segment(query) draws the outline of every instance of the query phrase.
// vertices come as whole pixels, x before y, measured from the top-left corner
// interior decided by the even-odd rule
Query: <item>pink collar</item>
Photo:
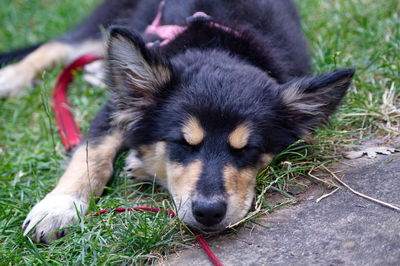
[[[151,24],[145,28],[144,34],[149,34],[157,36],[163,41],[158,45],[163,46],[167,44],[176,38],[176,37],[187,29],[187,26],[171,25],[161,25],[162,17],[162,11],[166,2],[162,1],[159,6],[157,14],[155,18]],[[213,26],[222,30],[233,34],[239,37],[240,32],[228,27],[214,22],[210,22]],[[210,17],[206,13],[202,12],[197,12],[192,15],[192,17]],[[149,42],[145,45],[150,48],[154,46],[156,42]]]

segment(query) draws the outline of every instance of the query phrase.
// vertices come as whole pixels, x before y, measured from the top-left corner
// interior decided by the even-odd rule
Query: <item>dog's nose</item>
[[[192,211],[195,218],[198,222],[206,226],[210,226],[215,225],[221,222],[225,216],[227,207],[225,202],[217,200],[197,200],[192,203]]]

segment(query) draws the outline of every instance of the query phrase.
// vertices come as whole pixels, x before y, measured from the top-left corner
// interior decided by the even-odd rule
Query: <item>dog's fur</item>
[[[140,178],[154,177],[169,190],[175,202],[179,216],[190,226],[206,231],[220,231],[241,219],[249,209],[252,202],[257,171],[282,150],[300,138],[308,136],[315,128],[324,123],[337,107],[348,88],[355,70],[345,69],[310,78],[310,58],[295,7],[291,0],[244,0],[240,1],[212,0],[167,0],[162,13],[163,25],[186,25],[186,19],[199,10],[210,16],[211,20],[198,19],[191,22],[186,30],[165,46],[146,48],[145,42],[154,40],[155,36],[143,35],[144,30],[156,16],[159,0],[106,0],[79,26],[69,34],[41,46],[19,62],[0,71],[0,92],[4,95],[15,95],[35,77],[36,72],[56,62],[71,60],[84,53],[106,54],[106,82],[112,91],[109,101],[92,122],[87,144],[77,148],[67,169],[55,189],[33,208],[24,223],[25,233],[36,225],[35,240],[48,242],[65,234],[59,229],[76,221],[76,208],[83,213],[87,211],[90,195],[100,196],[113,171],[112,163],[120,151],[131,149],[127,161],[127,168],[131,175]],[[103,48],[99,25],[107,29],[113,25],[108,34],[106,48]]]

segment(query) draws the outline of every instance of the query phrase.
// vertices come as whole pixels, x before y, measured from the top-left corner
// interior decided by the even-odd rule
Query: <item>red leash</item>
[[[84,55],[77,59],[69,65],[65,67],[57,79],[56,85],[53,89],[52,100],[52,106],[55,116],[56,121],[62,141],[67,151],[69,151],[82,140],[82,135],[78,126],[70,109],[70,104],[67,95],[68,88],[73,79],[73,71],[81,68],[85,65],[102,58],[93,55]],[[102,214],[110,211],[114,212],[135,211],[144,211],[157,213],[161,211],[174,218],[175,214],[172,210],[164,210],[159,208],[143,207],[134,207],[132,208],[118,208],[111,210],[100,210],[97,214]],[[203,236],[199,233],[195,232],[196,237],[202,247],[213,264],[217,266],[222,266],[222,264],[216,257],[206,242]]]
[[[66,67],[63,70],[59,76],[58,76],[56,84],[53,90],[52,99],[52,105],[55,116],[56,121],[62,141],[67,151],[69,151],[75,146],[79,144],[82,139],[82,135],[70,109],[70,104],[67,97],[68,86],[72,82],[73,78],[73,71],[82,67],[85,65],[97,60],[102,59],[94,55],[84,55],[76,60]]]

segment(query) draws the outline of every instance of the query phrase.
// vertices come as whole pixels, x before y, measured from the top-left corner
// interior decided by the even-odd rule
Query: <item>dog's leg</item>
[[[113,169],[113,162],[115,158],[122,146],[123,138],[123,133],[117,129],[101,137],[97,137],[94,141],[89,141],[87,144],[83,143],[77,148],[73,155],[70,163],[64,174],[59,181],[55,189],[49,193],[46,197],[35,206],[28,215],[23,225],[25,235],[36,226],[33,236],[34,240],[47,243],[64,235],[65,231],[59,229],[72,224],[76,222],[78,218],[78,212],[83,215],[86,213],[91,195],[97,197],[102,194],[104,187],[111,177]]]
[[[44,44],[26,57],[21,61],[12,65],[10,65],[0,70],[0,97],[11,96],[15,96],[21,94],[23,91],[24,87],[31,85],[38,73],[48,68],[57,63],[63,63],[71,61],[86,53],[90,53],[101,56],[104,52],[103,43],[101,40],[88,40],[78,43],[70,43],[59,41],[55,41]]]
[[[22,93],[24,88],[32,84],[36,76],[43,70],[52,66],[53,64],[71,61],[86,53],[90,53],[101,56],[104,52],[103,43],[100,28],[106,28],[111,25],[126,25],[140,32],[143,31],[147,22],[151,20],[156,12],[159,0],[151,0],[142,1],[142,5],[140,12],[136,12],[139,0],[104,0],[83,22],[70,32],[59,38],[44,44],[17,63],[6,67],[0,70],[0,97],[14,96]],[[133,18],[135,23],[130,23]]]

